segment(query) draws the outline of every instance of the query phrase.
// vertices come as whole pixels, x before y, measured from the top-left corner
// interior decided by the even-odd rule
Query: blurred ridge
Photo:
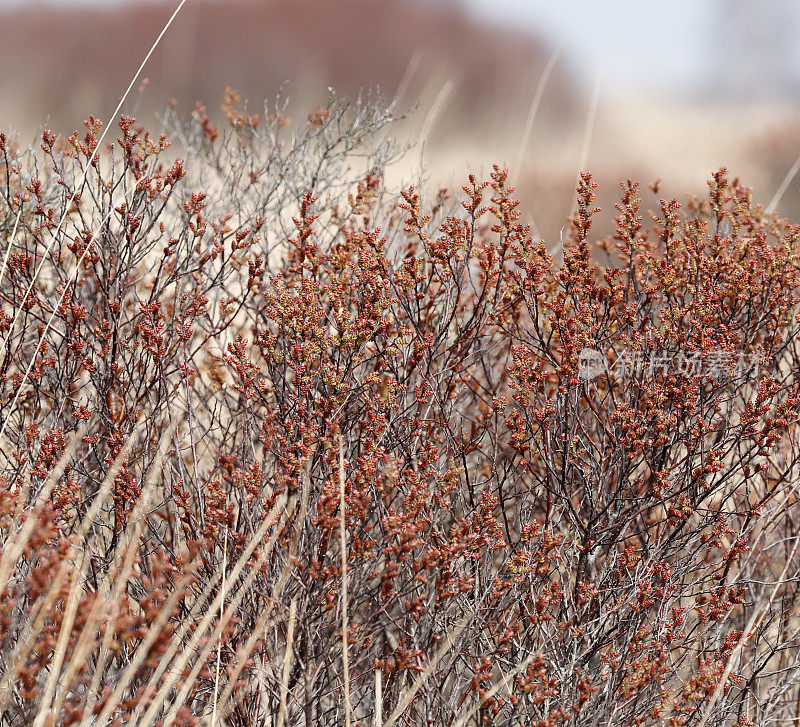
[[[288,81],[286,93],[299,102],[316,103],[324,100],[328,85],[347,97],[363,88],[378,86],[386,97],[393,96],[416,53],[418,61],[401,105],[411,107],[417,100],[435,96],[446,81],[454,85],[446,106],[449,117],[467,124],[481,123],[487,114],[516,113],[530,102],[530,94],[552,51],[543,39],[512,29],[493,27],[470,17],[458,3],[366,0],[274,0],[269,2],[246,0],[192,0],[144,72],[150,83],[140,100],[139,113],[162,109],[171,98],[190,109],[198,99],[215,108],[225,84],[237,89],[256,111]],[[0,128],[34,129],[48,117],[51,127],[61,130],[79,127],[90,112],[100,116],[112,109],[139,57],[162,26],[175,3],[143,2],[118,5],[62,7],[32,4],[0,13],[0,64],[15,71],[0,78],[1,97],[15,100],[0,109]],[[571,106],[569,81],[556,69],[542,104],[542,113],[559,116]]]

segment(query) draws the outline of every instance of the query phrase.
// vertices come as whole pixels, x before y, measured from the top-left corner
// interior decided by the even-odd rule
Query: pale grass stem
[[[212,643],[221,636],[256,577],[259,569],[269,555],[266,550],[256,561],[252,570],[247,576],[231,600],[229,605],[212,634],[210,643],[205,647],[197,658],[190,673],[186,678],[166,718],[163,723],[164,727],[170,727],[174,722],[180,707],[186,700],[192,687],[195,683],[199,673],[212,650]],[[179,670],[188,664],[188,659],[181,660]],[[145,720],[146,725],[152,724]],[[276,542],[271,539],[270,544]]]
[[[786,191],[789,185],[800,169],[800,156],[799,154],[794,163],[787,173],[772,199],[770,201],[766,208],[766,212],[770,214],[775,212],[776,208]]]
[[[78,670],[78,664],[82,661],[81,644],[86,650],[94,637],[94,620],[91,615],[96,615],[97,605],[103,600],[98,596],[89,617],[79,638],[79,642],[70,658],[67,671],[52,709],[48,707],[58,680],[80,595],[85,585],[85,569],[89,561],[87,554],[83,553],[81,559],[81,567],[75,570],[75,577],[61,628],[57,647],[39,713],[35,722],[35,727],[46,724],[49,716],[57,717],[73,675]],[[122,551],[124,560],[122,572],[115,575],[125,584],[133,565],[142,525],[142,517],[150,502],[156,475],[160,470],[165,450],[166,435],[162,436],[156,459],[149,473],[142,491],[131,514],[123,538],[128,541]],[[107,622],[107,630],[113,629],[113,619]]]
[[[289,622],[287,627],[286,646],[284,655],[280,697],[280,708],[277,723],[277,727],[283,727],[284,722],[287,712],[287,701],[288,685],[292,660],[292,652],[295,624],[297,609],[297,600],[295,597],[290,604]]]
[[[8,334],[0,347],[0,352],[4,351],[20,313],[24,307],[24,303],[32,290],[45,263],[48,255],[59,235],[72,205],[76,197],[86,181],[93,162],[112,124],[109,122],[99,138],[96,145],[87,161],[82,175],[67,203],[51,240],[46,247],[41,260],[22,299],[19,308],[10,325]],[[180,0],[178,5],[162,29],[138,68],[121,98],[111,117],[112,120],[116,118],[146,64],[187,0]]]
[[[346,520],[345,477],[344,439],[340,433],[339,440],[339,484],[340,506],[340,537],[342,584],[342,611],[341,630],[344,698],[345,704],[345,726],[350,727],[352,709],[350,701],[349,657],[348,638],[348,596],[347,563]]]
[[[122,568],[116,561],[112,568],[108,580],[114,583],[113,592],[104,598],[97,594],[82,632],[70,658],[67,671],[64,677],[52,711],[57,716],[60,712],[69,686],[80,667],[89,656],[99,630],[103,630],[103,637],[87,699],[85,714],[91,714],[96,698],[97,683],[102,675],[109,651],[109,643],[114,633],[113,628],[119,612],[119,602],[130,578],[139,549],[143,519],[139,514],[131,519],[134,524],[134,532],[130,532],[131,522],[126,529],[126,538],[129,542],[123,548]],[[137,510],[144,510],[138,506],[141,499],[137,504]],[[101,629],[105,622],[105,630]]]
[[[226,708],[233,691],[237,679],[246,662],[268,625],[268,621],[283,587],[290,573],[297,550],[300,536],[307,509],[310,486],[310,473],[313,462],[313,456],[309,456],[301,485],[300,509],[298,514],[292,516],[291,520],[299,524],[292,538],[289,550],[289,556],[273,588],[272,598],[267,608],[259,615],[253,630],[247,641],[240,649],[235,656],[235,666],[220,700],[221,707],[220,712],[225,716],[233,706]]]
[[[529,665],[539,654],[533,653],[516,666],[509,674],[501,674],[502,680],[495,683],[484,695],[483,702],[491,698],[499,691],[502,686],[509,688],[509,679],[512,679],[525,670]],[[453,727],[465,727],[480,708],[481,703],[476,703],[462,714],[459,718],[453,725]]]
[[[532,130],[535,116],[541,101],[542,95],[564,45],[564,41],[554,49],[543,71],[529,109],[517,153],[509,174],[510,178],[516,183],[517,175],[521,168]],[[533,216],[529,214],[528,219],[536,237],[541,238]]]
[[[99,723],[108,720],[121,699],[125,690],[156,640],[162,637],[162,630],[172,615],[181,598],[186,594],[182,590],[189,582],[191,574],[185,573],[176,583],[174,588],[159,611],[158,615],[151,624],[145,637],[139,645],[131,661],[126,667],[115,687],[114,691],[105,706],[100,716]],[[91,724],[90,719],[92,713],[86,709],[81,725],[83,727]],[[131,724],[135,724],[135,720],[131,719]]]
[[[122,567],[119,573],[115,567],[118,561],[117,556],[111,570],[114,586],[111,608],[101,644],[100,650],[87,696],[87,704],[81,724],[86,724],[86,715],[92,714],[103,672],[110,655],[114,623],[119,609],[119,597],[125,589],[133,567],[140,542],[144,513],[150,503],[156,475],[162,468],[168,437],[168,428],[161,435],[155,459],[148,475],[142,492],[132,512],[123,537],[127,542],[122,555]],[[152,623],[147,634],[128,667],[127,673],[132,673],[147,653],[152,642],[150,635],[154,631]],[[184,574],[162,608],[156,621],[158,623],[162,613],[170,613],[173,607],[166,608],[174,599],[176,603],[182,593],[182,584],[188,580],[188,575]],[[85,628],[88,633],[93,622],[90,617]],[[165,623],[166,619],[158,626],[158,632],[153,634],[153,640]],[[124,687],[117,690],[120,696]]]
[[[8,244],[1,269],[0,270],[0,283],[2,283],[11,249],[12,249],[13,243],[21,217],[22,211],[22,204],[20,201],[20,204],[11,234],[8,239]]]
[[[452,80],[448,79],[441,88],[425,119],[419,137],[420,142],[425,143],[438,116],[439,116],[455,86]]]
[[[402,693],[395,708],[382,727],[391,727],[403,714],[430,675],[439,663],[453,648],[456,640],[472,619],[472,614],[467,614],[446,636],[442,645],[411,686]]]
[[[542,73],[528,113],[516,157],[510,171],[510,177],[514,180],[522,164],[533,126],[533,122],[541,100],[545,88],[559,56],[564,46],[563,40],[560,45],[556,47],[550,57],[546,66]]]
[[[56,715],[50,711],[50,704],[55,691],[75,617],[79,600],[84,587],[83,579],[88,559],[84,556],[80,561],[80,566],[71,571],[71,582],[70,590],[60,627],[59,635],[53,655],[48,676],[43,693],[39,711],[33,723],[33,727],[44,727],[48,722],[55,725]]]
[[[276,528],[274,532],[243,581],[232,595],[224,615],[214,630],[208,643],[197,658],[190,674],[183,679],[183,684],[162,727],[168,727],[173,723],[179,707],[186,698],[199,672],[212,649],[217,638],[221,635],[259,571],[260,567],[268,557],[277,539],[280,528]],[[171,671],[164,683],[158,684],[156,678],[159,672],[155,673],[148,688],[158,685],[159,693],[142,718],[142,725],[152,725],[157,718],[157,714],[176,682],[180,679],[191,657],[210,625],[222,599],[222,592],[220,592],[197,627],[190,640],[175,663],[171,664]],[[267,516],[242,553],[230,575],[230,582],[236,583],[254,551],[268,529],[279,520],[281,510],[285,505],[285,498],[281,497]],[[166,659],[162,660],[165,670],[168,663]],[[148,700],[142,699],[140,704],[146,704]]]
[[[26,631],[27,637],[19,639],[15,649],[7,660],[8,667],[0,684],[0,713],[4,709],[14,682],[24,661],[34,645],[33,635],[40,631],[49,608],[58,596],[63,582],[67,575],[71,561],[68,557],[61,564],[47,593],[31,607]],[[63,473],[77,446],[85,430],[84,424],[73,436],[60,460],[47,479],[37,499],[37,504],[30,509],[18,540],[13,547],[5,551],[0,562],[0,572],[6,573],[18,560],[38,520],[35,515],[39,502],[48,497],[55,483]],[[71,549],[75,552],[75,544],[83,540],[92,524],[124,460],[130,452],[132,441],[140,425],[138,421],[114,462],[73,537]],[[5,581],[0,580],[4,587]]]
[[[770,605],[775,598],[779,589],[786,584],[785,578],[791,563],[800,546],[800,536],[795,536],[794,546],[786,558],[785,564],[768,599],[760,602],[760,608],[754,611],[746,626],[741,633],[734,648],[727,661],[725,670],[721,676],[714,692],[707,702],[701,719],[697,727],[705,727],[712,715],[715,706],[724,692],[726,683],[734,667],[734,662],[756,629],[766,616]]]
[[[161,659],[158,666],[145,687],[144,696],[133,712],[131,721],[135,724],[145,705],[159,687],[160,679],[170,666],[193,623],[192,617],[205,618],[201,614],[221,577],[220,571],[218,569],[193,604],[188,618],[183,620],[180,626],[171,639],[169,647]],[[212,601],[212,605],[207,608],[206,616],[215,610],[216,606]]]
[[[383,727],[382,722],[382,672],[381,668],[376,668],[374,671],[374,692],[375,696],[374,717],[374,727]]]
[[[398,87],[389,108],[393,110],[405,94],[422,57],[423,53],[421,49],[417,48],[411,58]]]
[[[31,536],[38,521],[35,512],[50,496],[55,485],[62,475],[75,452],[86,427],[81,427],[70,439],[61,457],[46,479],[35,500],[30,507],[24,521],[21,525],[19,531],[5,543],[0,559],[0,591],[5,589],[11,571],[16,564]],[[20,501],[20,508],[24,507],[24,503]],[[26,493],[20,492],[20,499]],[[21,509],[17,512],[21,513]]]
[[[219,715],[224,718],[229,713],[228,701],[232,694],[240,674],[253,651],[269,625],[269,618],[273,609],[269,608],[262,611],[255,623],[247,641],[239,648],[234,656],[234,667],[229,676],[228,681],[219,701]]]
[[[45,336],[57,314],[70,285],[65,285],[51,314],[40,334],[38,343],[33,353],[29,364],[18,386],[13,400],[10,406],[10,411],[13,411],[29,375],[32,370],[45,339]],[[110,207],[109,211],[93,235],[76,264],[73,276],[77,279],[80,268],[86,255],[91,249],[94,242],[111,215],[113,207]],[[5,430],[10,418],[10,414],[5,419],[0,429],[0,441],[2,441]],[[21,303],[18,313],[24,307]],[[9,336],[12,334],[10,328]],[[10,327],[13,328],[13,321]],[[23,301],[27,298],[27,293]]]
[[[579,184],[581,172],[586,171],[595,125],[601,90],[603,77],[603,70],[601,66],[597,71],[593,90],[593,94],[588,112],[585,126],[578,171],[576,178],[575,187]],[[576,212],[577,198],[573,198],[571,211],[571,215]]]
[[[221,633],[217,645],[217,651],[215,671],[215,680],[214,685],[211,727],[215,727],[217,720],[217,700],[219,692],[219,684],[221,659],[222,637]],[[226,584],[227,557],[228,529],[226,525],[224,534],[222,567],[221,588],[221,595],[219,611],[219,616],[221,621],[224,611]]]
[[[588,161],[592,138],[594,130],[602,83],[602,68],[599,68],[597,72],[591,101],[588,109],[578,167],[575,186],[580,182],[581,173],[585,171]],[[554,256],[563,250],[563,235],[550,251],[550,255]],[[570,209],[570,218],[576,213],[577,198],[573,198]]]

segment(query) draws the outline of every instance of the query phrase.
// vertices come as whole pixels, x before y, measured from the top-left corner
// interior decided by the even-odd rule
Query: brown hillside
[[[236,88],[257,107],[288,81],[287,93],[314,104],[330,84],[341,94],[352,95],[365,86],[380,86],[385,95],[393,96],[415,56],[419,58],[404,100],[409,107],[419,98],[432,100],[448,80],[454,85],[446,106],[450,115],[472,124],[501,109],[515,113],[526,107],[551,50],[544,42],[527,34],[478,24],[455,3],[364,0],[277,0],[273,1],[195,0],[187,4],[143,73],[150,81],[139,110],[148,111],[163,107],[172,96],[187,106],[199,99],[216,103],[225,84]],[[0,66],[7,71],[1,77],[0,127],[39,125],[49,114],[53,128],[77,127],[88,113],[109,114],[125,86],[174,6],[171,2],[137,2],[113,8],[52,8],[37,4],[0,14]],[[554,76],[542,107],[552,114],[567,105],[567,82]]]

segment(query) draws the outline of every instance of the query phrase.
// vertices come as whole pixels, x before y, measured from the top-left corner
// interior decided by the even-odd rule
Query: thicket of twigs
[[[184,160],[127,116],[99,147],[100,121],[66,138],[49,132],[31,149],[0,135],[0,222],[2,229],[0,392],[2,471],[0,497],[0,723],[10,725],[537,725],[767,725],[800,720],[800,621],[798,617],[798,310],[800,229],[761,212],[745,187],[717,172],[705,200],[661,201],[646,224],[636,184],[623,183],[614,237],[593,243],[593,183],[583,174],[571,228],[555,254],[523,224],[505,171],[426,200],[418,189],[390,190],[382,172],[400,151],[380,134],[392,116],[375,103],[330,102],[299,125],[275,110],[258,117],[242,112],[231,92],[223,105],[228,124],[218,129],[199,106],[190,120],[169,119]]]

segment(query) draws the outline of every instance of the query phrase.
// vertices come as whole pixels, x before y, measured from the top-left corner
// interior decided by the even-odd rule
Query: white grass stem
[[[64,287],[40,336],[38,343],[23,377],[19,384],[9,410],[9,414],[5,419],[0,430],[0,440],[1,442],[11,415],[32,369],[50,327],[70,286],[68,282]],[[109,211],[94,234],[77,262],[72,277],[76,280],[85,257],[91,249],[97,237],[110,217],[114,207],[110,207]],[[19,307],[18,312],[24,308],[24,302],[27,297],[27,293]],[[10,328],[8,336],[12,334]]]
[[[50,251],[58,237],[72,205],[80,190],[86,181],[93,162],[108,132],[146,64],[161,41],[167,31],[187,0],[180,0],[180,2],[164,26],[141,63],[120,100],[89,158],[79,181],[72,193],[68,201],[51,240],[47,246],[40,262],[23,297],[18,310],[10,326],[9,331],[0,348],[0,353],[4,351],[24,304],[33,288]]]
[[[280,702],[280,708],[277,723],[277,727],[283,727],[288,707],[287,704],[288,685],[292,661],[292,652],[295,624],[297,609],[297,600],[293,599],[290,606],[289,622],[287,629],[286,646],[283,663],[283,670],[281,683]]]
[[[0,272],[0,284],[2,283],[8,260],[13,244],[21,217],[22,209],[22,201],[20,204],[11,234],[8,239],[8,244]]]
[[[348,623],[348,591],[347,568],[346,517],[344,439],[340,434],[339,459],[339,484],[340,506],[340,539],[342,582],[342,609],[341,630],[345,712],[345,727],[351,727],[350,681],[349,674]]]
[[[454,88],[454,82],[448,79],[443,85],[440,91],[430,109],[425,119],[419,138],[423,145],[426,142],[435,122],[445,105],[447,100]]]
[[[786,175],[778,189],[766,208],[766,212],[770,214],[774,212],[785,193],[789,185],[800,169],[800,154]]]
[[[540,78],[539,83],[531,104],[523,131],[515,160],[510,173],[511,178],[514,179],[522,164],[531,133],[535,116],[541,101],[544,90],[564,45],[563,41],[552,53],[544,70]]]
[[[211,727],[215,727],[217,720],[217,701],[219,693],[219,684],[221,659],[222,637],[221,633],[217,645],[217,650],[215,670],[215,680],[214,685]],[[221,585],[221,596],[219,610],[219,617],[221,622],[224,612],[226,581],[228,529],[226,525],[225,529],[223,545],[223,555]]]

